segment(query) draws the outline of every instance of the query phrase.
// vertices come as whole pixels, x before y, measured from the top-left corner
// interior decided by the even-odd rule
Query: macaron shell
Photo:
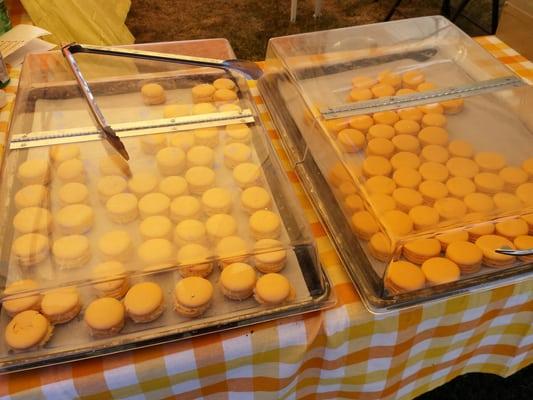
[[[108,297],[103,297],[92,302],[86,309],[84,319],[88,326],[97,330],[109,330],[123,323],[125,312],[123,304],[114,298]]]
[[[213,286],[209,280],[199,277],[192,276],[179,280],[175,287],[175,295],[177,303],[187,307],[193,308],[202,306],[206,304],[211,300],[213,293]]]
[[[291,294],[291,286],[287,278],[282,275],[275,273],[270,273],[264,275],[257,280],[255,291],[256,298],[261,302],[268,304],[278,304],[286,300]]]
[[[131,287],[124,299],[124,305],[128,313],[136,315],[145,315],[151,313],[160,306],[164,299],[161,287],[155,283],[151,282],[141,282]]]
[[[36,311],[32,310],[27,310],[16,315],[8,324],[5,331],[5,339],[8,346],[15,350],[24,350],[44,343],[48,339],[52,332],[52,328],[48,320],[43,315]]]
[[[253,267],[245,263],[233,263],[224,268],[220,276],[220,282],[223,287],[229,291],[234,292],[245,292],[253,289],[255,285],[257,277]]]

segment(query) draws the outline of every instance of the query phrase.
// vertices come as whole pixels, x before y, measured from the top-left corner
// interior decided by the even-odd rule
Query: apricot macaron
[[[522,219],[518,218],[514,218],[499,222],[495,224],[495,228],[496,234],[504,237],[512,241],[515,237],[520,236],[527,235],[529,230],[527,222]]]
[[[501,248],[506,248],[513,249],[514,245],[510,240],[502,236],[496,235],[483,235],[476,240],[475,244],[480,248],[483,253],[482,263],[488,267],[497,268],[501,268],[509,266],[513,264],[515,260],[514,256],[498,253],[494,250]]]
[[[448,245],[446,251],[446,257],[458,265],[462,273],[469,274],[477,272],[481,268],[481,264],[483,256],[482,250],[478,246],[473,243],[465,241],[457,241]]]
[[[379,227],[378,223],[374,217],[369,211],[363,210],[364,211],[359,211],[353,214],[351,218],[352,227],[354,232],[360,239],[365,240],[370,240],[373,234],[377,233],[379,231]]]
[[[410,209],[408,214],[412,221],[416,230],[428,229],[438,224],[439,220],[439,213],[432,207],[425,205],[419,205]]]
[[[41,304],[41,313],[53,324],[60,324],[68,322],[75,318],[80,313],[82,305],[80,295],[77,289],[73,287],[67,287],[49,291],[44,293]]]
[[[261,304],[269,306],[277,305],[291,300],[295,298],[295,293],[294,289],[287,278],[280,274],[276,273],[269,273],[260,277],[257,281],[254,290],[254,299]]]
[[[50,323],[47,318],[35,310],[26,310],[16,315],[6,326],[4,336],[6,345],[14,352],[20,352],[24,351],[35,350],[45,345],[52,335],[53,327]]]
[[[427,260],[431,258],[436,257],[440,254],[441,250],[440,242],[436,239],[432,238],[423,238],[406,242],[402,249],[402,253],[405,258],[409,261],[415,264],[421,265]]]
[[[175,310],[179,315],[190,318],[197,317],[205,313],[210,306],[213,295],[213,286],[210,281],[204,278],[195,276],[191,276],[182,279],[175,284],[174,297]]]
[[[219,281],[221,290],[224,296],[232,300],[245,300],[253,294],[254,289],[257,279],[257,275],[253,267],[246,263],[238,262],[227,265],[221,272]]]
[[[406,235],[413,230],[413,223],[410,217],[405,213],[399,210],[393,210],[385,212],[381,217],[381,220],[383,224],[393,235],[402,236]]]
[[[124,299],[124,305],[127,316],[133,321],[137,323],[145,323],[153,321],[162,315],[165,308],[163,291],[159,285],[153,282],[142,282],[134,285],[129,289]]]
[[[418,189],[422,196],[425,203],[431,205],[437,200],[444,198],[448,196],[449,192],[445,184],[441,182],[435,181],[424,181],[419,185]]]
[[[112,297],[102,297],[91,302],[85,311],[84,318],[85,322],[89,329],[91,336],[98,338],[110,337],[119,333],[122,329],[124,325],[125,315],[125,311],[122,302]]]
[[[274,239],[263,239],[256,242],[253,247],[253,258],[254,264],[257,270],[263,273],[279,272],[285,267],[287,256],[287,251],[284,247],[283,243]]]
[[[395,261],[390,263],[385,274],[385,278],[384,282],[387,289],[391,294],[395,294],[417,290],[423,288],[425,285],[425,276],[419,267],[410,262],[401,260],[399,261]]]
[[[518,250],[526,250],[533,249],[533,236],[529,235],[521,235],[514,238],[513,243]],[[519,259],[525,262],[532,262],[533,260],[533,255],[525,255],[523,256],[518,256]]]
[[[392,244],[389,238],[382,232],[378,232],[371,236],[369,249],[372,256],[379,261],[388,262],[392,256],[393,250]]]
[[[452,282],[458,280],[460,276],[460,270],[456,263],[444,257],[435,257],[427,260],[422,264],[421,269],[429,285],[437,285]]]
[[[35,292],[39,286],[35,280],[25,279],[12,282],[6,287],[3,293],[5,299],[3,300],[2,307],[6,312],[8,316],[13,317],[19,313],[28,310],[39,310],[41,305],[42,295]],[[28,292],[31,291],[31,294],[23,295],[22,292]],[[13,298],[12,298],[8,295],[13,295]]]
[[[469,235],[465,230],[454,230],[456,231],[447,232],[437,235],[436,238],[441,244],[442,251],[446,251],[447,247],[452,243],[458,241],[468,241]]]

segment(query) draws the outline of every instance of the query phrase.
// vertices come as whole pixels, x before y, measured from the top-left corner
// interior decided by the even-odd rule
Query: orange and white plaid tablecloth
[[[322,263],[332,279],[339,303],[334,309],[163,345],[56,366],[0,376],[0,399],[42,398],[57,399],[76,398],[91,399],[146,398],[279,399],[323,399],[330,398],[397,399],[411,398],[445,383],[459,375],[470,372],[484,372],[507,376],[533,362],[533,279],[517,284],[475,294],[470,294],[439,302],[381,316],[372,315],[365,309],[342,267],[325,232],[302,189],[294,172],[289,169],[286,155],[253,82],[251,88],[270,136],[292,182],[315,235]],[[482,45],[521,76],[533,80],[533,65],[493,36],[477,39]],[[19,69],[11,69],[12,82],[8,85],[9,103],[0,113],[0,130],[5,136],[18,80]]]

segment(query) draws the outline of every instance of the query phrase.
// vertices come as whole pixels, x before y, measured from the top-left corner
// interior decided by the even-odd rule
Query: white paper
[[[15,59],[16,61],[20,59],[19,63],[23,60],[24,56],[30,52],[41,51],[46,51],[55,46],[41,40],[38,42],[34,42],[38,38],[45,35],[50,34],[50,32],[38,27],[31,25],[17,25],[14,28],[0,36],[0,51],[3,57],[6,58],[17,51],[18,54]],[[46,50],[43,43],[47,43],[50,47],[46,46]],[[16,65],[15,63],[11,63],[12,65]]]
[[[6,57],[4,57],[4,61],[12,66],[18,66],[22,64],[26,55],[32,53],[45,52],[56,47],[56,45],[37,38],[31,40],[25,45],[17,50]]]

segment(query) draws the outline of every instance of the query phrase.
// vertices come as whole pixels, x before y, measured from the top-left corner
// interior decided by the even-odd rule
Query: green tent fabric
[[[132,44],[135,39],[124,23],[131,4],[130,0],[34,0],[20,0],[23,6],[35,25],[50,31],[53,34],[42,39],[58,44],[76,41],[80,43],[99,45],[109,45]]]

